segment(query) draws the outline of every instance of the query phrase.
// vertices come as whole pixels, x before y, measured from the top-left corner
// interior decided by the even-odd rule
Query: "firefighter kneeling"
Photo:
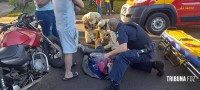
[[[103,45],[105,42],[106,44],[104,47],[105,50],[109,50],[109,49],[113,50],[119,46],[119,44],[117,40],[117,38],[115,32],[109,30],[108,21],[110,20],[106,19],[103,19],[99,21],[98,25],[97,34],[96,32],[96,37],[95,48],[96,48]]]

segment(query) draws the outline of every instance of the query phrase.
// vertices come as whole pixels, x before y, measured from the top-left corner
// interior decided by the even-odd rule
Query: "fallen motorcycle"
[[[49,36],[49,37],[44,36],[40,29],[37,28],[38,25],[40,21],[35,21],[33,15],[30,15],[26,13],[22,13],[18,18],[16,23],[8,24],[9,25],[4,25],[0,33],[0,76],[1,82],[0,80],[2,90],[13,90],[26,89],[33,85],[41,80],[41,79],[49,70],[49,64],[54,67],[62,67],[64,64],[63,58],[62,49],[59,39],[53,36]]]

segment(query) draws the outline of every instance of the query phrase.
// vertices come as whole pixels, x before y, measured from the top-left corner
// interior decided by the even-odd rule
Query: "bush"
[[[17,0],[9,0],[9,4],[13,5],[13,6],[17,7]]]

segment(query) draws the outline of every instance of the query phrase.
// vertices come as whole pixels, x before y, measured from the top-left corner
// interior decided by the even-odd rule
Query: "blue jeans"
[[[102,9],[100,5],[97,5],[97,11],[101,16],[102,14]]]
[[[110,0],[111,10],[115,10],[113,9],[114,5],[114,0]]]
[[[136,52],[139,50],[133,49],[133,50],[129,50],[125,52],[120,53],[115,59],[113,63],[113,66],[111,72],[109,73],[109,77],[110,79],[118,84],[120,84],[124,74],[129,64],[131,65],[131,67],[142,70],[146,72],[151,72],[152,66],[152,64],[150,60],[152,59],[155,54],[155,50],[150,51],[152,52],[139,54]]]
[[[111,10],[110,3],[105,2],[106,10],[106,14],[111,14]]]
[[[57,31],[56,27],[55,16],[53,10],[48,10],[46,11],[36,11],[35,16],[36,14],[36,20],[42,20],[40,23],[42,30],[43,34],[46,36],[53,35],[57,37],[59,37]]]

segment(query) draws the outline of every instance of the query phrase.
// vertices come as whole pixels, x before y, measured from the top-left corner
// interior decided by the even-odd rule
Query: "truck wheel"
[[[167,15],[163,13],[156,13],[152,14],[150,17],[149,16],[145,25],[146,30],[151,33],[156,35],[160,35],[163,31],[169,27],[170,23],[170,21]]]

